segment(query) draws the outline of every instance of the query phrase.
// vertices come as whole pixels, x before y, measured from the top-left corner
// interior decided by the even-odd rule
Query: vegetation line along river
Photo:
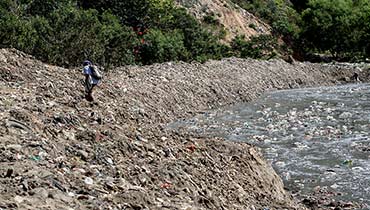
[[[370,84],[355,84],[351,85],[278,91],[266,95],[251,103],[237,105],[220,110],[199,115],[187,121],[174,123],[173,127],[183,127],[201,135],[210,136],[220,136],[233,141],[245,141],[261,147],[266,157],[284,181],[286,186],[293,192],[303,195],[322,193],[330,194],[331,198],[348,202],[352,201],[362,203],[363,208],[370,208],[370,141],[369,137],[370,127]]]

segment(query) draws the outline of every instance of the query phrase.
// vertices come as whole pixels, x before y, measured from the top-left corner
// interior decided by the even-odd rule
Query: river
[[[304,195],[308,195],[318,191],[325,191],[330,192],[333,199],[361,203],[367,210],[370,206],[370,84],[354,84],[341,86],[286,90],[267,93],[251,103],[241,104],[200,114],[191,119],[172,124],[170,128],[180,128],[189,130],[205,136],[218,136],[234,141],[245,141],[261,148],[266,158],[282,178],[286,186],[291,192]]]

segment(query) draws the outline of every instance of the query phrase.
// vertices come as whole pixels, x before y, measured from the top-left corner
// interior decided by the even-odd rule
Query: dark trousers
[[[92,95],[93,91],[93,88],[97,85],[95,84],[91,84],[89,79],[87,78],[86,77],[85,84],[85,91],[86,95],[85,96],[86,100],[90,101],[94,101],[94,99]]]

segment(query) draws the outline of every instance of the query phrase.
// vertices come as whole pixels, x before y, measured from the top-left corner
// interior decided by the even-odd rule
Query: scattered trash
[[[171,183],[166,183],[168,182],[161,184],[161,186],[159,187],[167,189],[171,187],[172,186]]]
[[[30,159],[34,161],[40,161],[41,159],[41,157],[37,155],[38,156],[30,156]]]
[[[189,205],[207,209],[230,209],[254,206],[250,209],[261,209],[266,206],[297,208],[276,174],[257,151],[253,156],[248,152],[252,145],[235,142],[226,142],[217,138],[200,137],[181,130],[168,131],[165,124],[180,118],[185,119],[192,116],[200,110],[207,110],[240,101],[249,101],[268,89],[289,87],[287,78],[305,80],[307,73],[317,76],[316,82],[303,81],[307,84],[327,83],[327,71],[335,68],[313,64],[297,63],[302,72],[297,72],[294,66],[280,60],[260,61],[231,58],[220,61],[209,61],[204,64],[175,62],[170,65],[157,64],[150,66],[126,66],[107,72],[103,87],[97,89],[95,96],[97,103],[90,103],[83,99],[83,87],[79,81],[82,77],[80,70],[63,68],[45,64],[14,49],[0,49],[0,77],[0,158],[2,162],[0,169],[0,208],[11,203],[4,209],[36,209],[40,206],[51,209],[62,209],[98,207],[102,209],[175,209]],[[283,130],[293,122],[298,131],[305,125],[297,121],[301,113],[296,111],[289,114],[289,119],[280,121],[279,127],[272,124],[271,132]],[[282,116],[267,107],[260,114],[276,119]],[[271,81],[260,80],[261,68]],[[244,191],[249,195],[240,199],[239,191]],[[261,137],[262,141],[278,141],[271,138]],[[157,200],[162,206],[152,207]],[[342,76],[346,72],[336,71],[337,75]],[[235,190],[235,182],[241,189]],[[214,130],[226,128],[221,125]],[[164,183],[158,180],[172,180]],[[276,103],[276,108],[284,107]],[[245,185],[247,179],[252,181]],[[135,133],[140,129],[139,136]],[[247,128],[253,125],[245,124]]]
[[[110,158],[106,158],[106,161],[111,165],[115,164],[114,163],[112,159]]]
[[[345,160],[341,163],[345,165],[352,166],[353,165],[353,161],[351,160]]]
[[[192,144],[188,146],[187,145],[187,150],[188,148],[191,152],[195,152],[196,148],[197,147],[193,144]]]

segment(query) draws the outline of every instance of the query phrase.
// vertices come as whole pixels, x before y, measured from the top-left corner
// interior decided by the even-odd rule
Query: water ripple
[[[240,104],[221,111],[217,111],[197,116],[189,121],[174,123],[171,128],[185,128],[203,135],[214,136],[220,136],[235,141],[245,141],[255,144],[262,148],[268,160],[282,177],[286,185],[293,189],[297,189],[302,193],[311,193],[315,187],[327,187],[341,193],[336,196],[344,200],[362,202],[370,206],[370,141],[369,137],[370,129],[370,84],[356,84],[343,86],[289,90],[275,92],[265,95],[255,102],[247,104]]]

